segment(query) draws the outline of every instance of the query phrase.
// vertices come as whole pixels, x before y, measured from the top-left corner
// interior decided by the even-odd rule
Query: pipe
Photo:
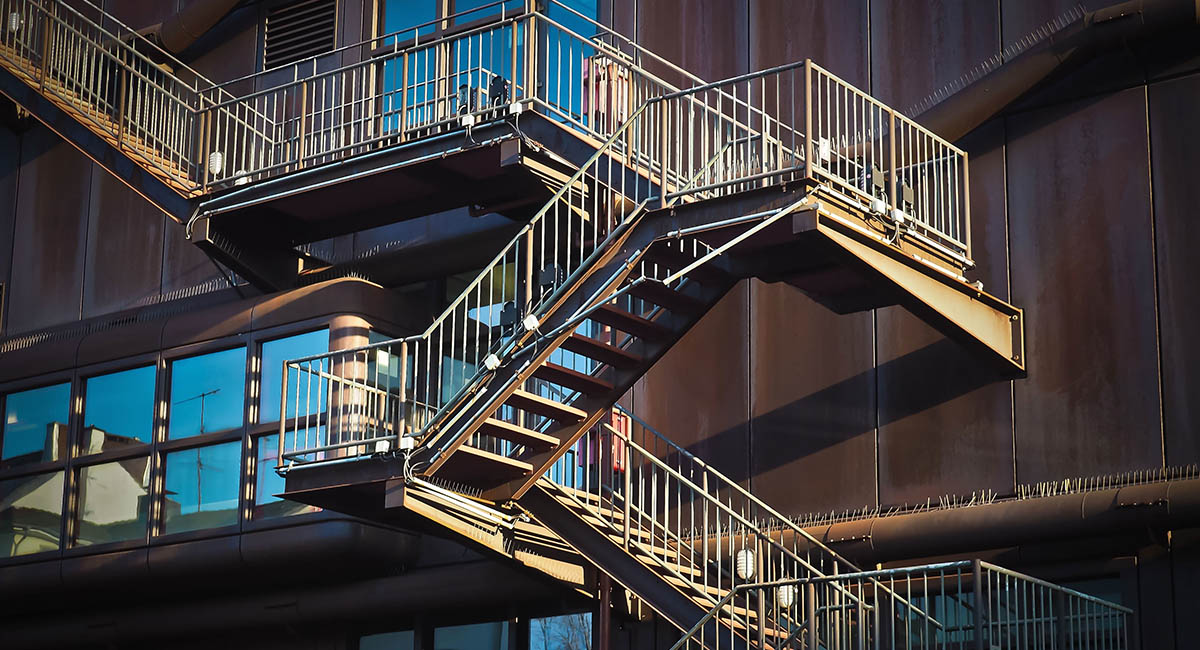
[[[1200,0],[1130,0],[1106,8],[1087,13],[1072,25],[1053,35],[1040,45],[1023,53],[916,117],[917,121],[938,135],[950,141],[958,140],[999,113],[1053,74],[1077,66],[1109,49],[1136,38],[1147,38],[1167,30],[1200,23]]]
[[[1200,526],[1200,478],[1154,483],[1072,494],[1007,501],[985,505],[943,509],[903,515],[875,517],[806,528],[808,533],[853,559],[870,563],[975,552],[982,550],[1090,538],[1111,538],[1130,535],[1144,543],[1152,543],[1168,530]],[[796,533],[783,531],[784,542],[789,544]]]
[[[170,53],[177,56],[198,40],[238,5],[241,0],[196,0],[187,5],[173,17],[159,24],[147,28],[142,34]]]

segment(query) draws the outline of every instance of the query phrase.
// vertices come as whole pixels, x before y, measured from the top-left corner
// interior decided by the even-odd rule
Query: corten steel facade
[[[1200,342],[1200,291],[1190,250],[1199,242],[1200,34],[1193,28],[1182,35],[1115,48],[1031,93],[957,143],[969,152],[974,280],[1024,310],[1028,377],[1000,381],[963,349],[899,307],[838,316],[784,283],[743,280],[640,380],[622,403],[787,515],[912,507],[952,495],[1014,495],[1027,484],[1185,466],[1200,462]],[[413,629],[433,648],[431,630],[440,626],[587,611],[591,605],[562,586],[459,545],[325,513],[286,523],[258,523],[245,476],[232,524],[178,534],[153,533],[97,552],[74,548],[0,560],[0,648],[66,646],[354,648],[364,634]],[[147,363],[163,369],[172,359],[196,352],[246,346],[247,418],[258,408],[261,343],[327,327],[331,350],[367,341],[368,330],[399,336],[422,329],[447,289],[437,281],[398,293],[350,280],[272,302],[246,286],[236,290],[175,223],[44,126],[14,115],[0,131],[0,280],[4,283],[0,390],[9,393]],[[1071,3],[1034,0],[919,2],[784,0],[610,0],[597,7],[597,18],[700,77],[713,80],[809,58],[894,107],[911,106],[1066,10]],[[1038,498],[1004,516],[998,549],[983,526],[958,541],[945,539],[943,526],[910,514],[907,542],[870,549],[870,512],[846,520],[868,522],[849,547],[868,565],[976,555],[1115,599],[1138,611],[1138,648],[1188,648],[1200,637],[1200,603],[1191,586],[1200,576],[1200,532],[1158,523],[1159,511],[1146,511],[1146,527],[1100,523],[1076,538],[1059,536],[1053,518],[1034,513]],[[186,51],[188,63],[218,82],[254,73],[262,66],[262,24],[271,2],[246,2]],[[466,217],[465,211],[341,236],[314,246],[312,254],[345,261],[500,223]],[[666,648],[679,636],[666,622],[619,620],[611,632],[611,648]],[[104,9],[136,28],[163,22],[187,2],[105,1]],[[373,36],[377,3],[338,0],[338,43]],[[210,441],[240,443],[242,470],[252,464],[263,429],[252,421]],[[162,439],[143,450],[148,458],[192,447]],[[521,648],[528,628],[514,622],[504,638]],[[63,459],[46,471],[75,471],[85,465]],[[117,313],[144,317],[92,328]],[[18,467],[0,469],[0,482],[27,474]],[[21,338],[46,331],[60,332],[37,344]],[[1128,509],[1169,507],[1160,503],[1119,503]]]

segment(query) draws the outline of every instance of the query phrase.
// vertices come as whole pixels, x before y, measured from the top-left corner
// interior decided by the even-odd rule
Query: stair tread
[[[674,312],[692,316],[701,314],[705,309],[705,304],[698,299],[691,296],[670,288],[659,282],[642,282],[631,289],[630,294]]]
[[[526,476],[532,471],[532,464],[464,444],[452,453],[438,472],[439,476],[467,483],[509,480]]]
[[[612,383],[558,364],[546,362],[534,370],[533,376],[581,393],[589,395],[599,395],[611,392],[614,388]]]
[[[511,394],[504,402],[508,405],[526,411],[549,417],[563,423],[574,423],[584,420],[588,414],[583,410],[519,389]]]
[[[574,333],[560,345],[565,350],[587,357],[607,365],[621,369],[632,369],[642,364],[642,358],[625,350],[596,339],[578,333]]]
[[[651,341],[660,341],[670,337],[671,329],[657,322],[640,317],[609,303],[605,303],[599,306],[591,315],[592,320],[609,325],[639,338]]]
[[[511,423],[489,417],[480,427],[479,431],[487,435],[522,445],[542,449],[557,447],[561,442],[558,438]]]

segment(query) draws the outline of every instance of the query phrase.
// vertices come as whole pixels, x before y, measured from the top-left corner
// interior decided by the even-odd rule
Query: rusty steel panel
[[[1019,481],[1026,482],[1157,466],[1162,463],[1153,251],[1144,89],[1138,88],[1091,100],[1009,117],[1008,180],[1012,299],[1024,308],[1029,378],[1015,382],[1015,442]]]
[[[1002,23],[1003,47],[1008,46],[1076,6],[1081,5],[1086,10],[1095,10],[1119,3],[1115,0],[999,0]]]
[[[1197,99],[1200,95],[1200,74],[1154,85],[1148,89],[1157,268],[1163,391],[1163,420],[1166,463],[1170,465],[1200,462],[1200,404],[1197,400],[1197,388],[1200,384],[1200,343],[1197,339],[1197,325],[1200,321],[1200,285],[1197,281],[1195,247],[1200,241],[1200,225],[1196,217],[1196,206],[1200,204],[1200,187],[1195,171],[1200,168],[1200,122],[1197,118]]]
[[[6,288],[10,286],[10,273],[12,269],[13,242],[12,237],[16,211],[17,183],[19,174],[21,143],[19,136],[7,128],[0,128],[0,280]],[[0,319],[0,333],[6,333],[7,293],[0,297],[0,314],[6,317]]]
[[[842,316],[832,313],[787,284],[765,284],[754,280],[751,291],[751,324],[752,490],[760,497],[786,515],[874,505],[876,497],[875,436],[875,375],[872,363],[872,321],[870,312]]]
[[[787,64],[809,58],[850,83],[864,89],[868,88],[867,36],[868,31],[866,2],[825,2],[821,0],[750,0],[750,70],[756,70]]]
[[[752,487],[757,495],[787,514],[875,504],[875,382],[872,364],[872,313],[837,316],[788,285],[756,282],[751,287],[751,447]],[[750,0],[750,69],[761,69],[811,58],[850,82],[866,88],[868,79],[867,2],[828,3],[811,0]],[[784,25],[803,26],[795,31]]]
[[[258,31],[262,21],[259,13],[260,5],[252,4],[234,10],[187,51],[196,57],[187,61],[188,65],[212,81],[220,83],[254,73],[258,70],[259,54]],[[252,80],[232,85],[228,89],[234,95],[253,92]]]
[[[898,3],[879,0],[871,0],[872,95],[902,112],[968,71],[971,67],[999,51],[998,37],[999,9],[994,3],[974,2],[970,3],[933,0]]]
[[[162,277],[162,256],[164,227],[177,227],[174,223],[168,224],[164,214],[103,169],[96,168],[92,174],[91,205],[87,229],[87,251],[83,292],[83,317],[87,318],[147,303],[160,293]]]
[[[745,482],[748,469],[747,384],[747,282],[740,282],[723,298],[679,341],[669,350],[633,388],[633,411],[664,435],[737,481]]]
[[[49,130],[38,127],[23,135],[22,154],[13,242],[13,274],[9,306],[9,334],[77,320],[80,316],[80,301],[82,289],[89,187],[93,169],[92,163],[75,149]]]
[[[108,0],[103,3],[104,10],[135,30],[158,24],[175,15],[181,5],[177,0]]]
[[[1010,385],[985,369],[972,354],[898,306],[877,310],[879,465],[879,499],[882,504],[912,503],[949,493],[960,494],[985,489],[1006,493],[1014,490]],[[926,1],[901,5],[872,1],[872,88],[876,97],[903,111],[968,71],[970,67],[999,50],[997,6]],[[1000,125],[991,125],[964,144],[970,154],[983,153],[971,159],[972,203],[972,236],[982,264],[977,274],[989,289],[1007,297],[1007,240],[1004,198],[1003,131]]]
[[[642,0],[637,6],[637,22],[638,42],[652,52],[702,78],[711,81],[723,79],[747,72],[748,37],[747,26],[747,0]],[[665,80],[677,85],[684,83],[679,75],[658,70],[658,66],[647,66],[657,73],[661,72]]]
[[[914,503],[945,494],[963,494],[985,489],[1007,494],[1014,491],[1010,383],[1000,380],[971,353],[898,306],[878,310],[879,483],[881,504]]]

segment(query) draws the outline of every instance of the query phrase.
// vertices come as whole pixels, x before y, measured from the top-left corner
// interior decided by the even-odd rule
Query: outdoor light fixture
[[[753,551],[746,548],[741,548],[735,555],[735,567],[737,576],[744,581],[752,579],[755,574],[755,555]]]
[[[781,609],[785,609],[789,608],[794,604],[797,593],[797,589],[796,585],[790,584],[786,584],[778,586],[776,591],[777,601]]]
[[[223,158],[223,153],[220,151],[214,151],[210,153],[208,161],[208,170],[210,174],[217,175],[223,170],[224,163]]]
[[[489,353],[484,360],[484,366],[489,371],[494,371],[501,366],[501,360],[493,353]]]
[[[20,30],[23,24],[22,16],[17,12],[11,12],[8,18],[7,25],[8,31],[14,33]]]

